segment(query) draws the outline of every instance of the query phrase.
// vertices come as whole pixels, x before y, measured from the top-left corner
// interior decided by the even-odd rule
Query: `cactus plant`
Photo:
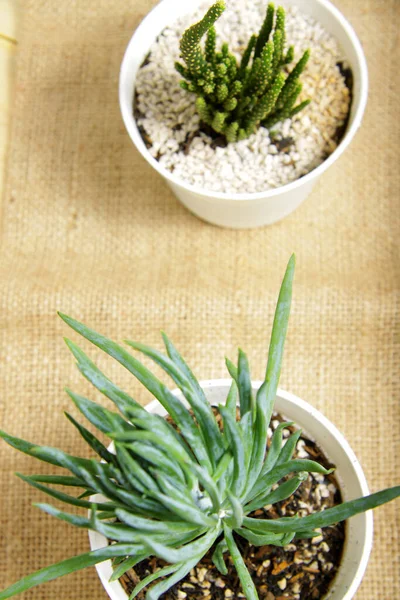
[[[238,573],[247,600],[256,600],[259,596],[237,545],[237,535],[253,544],[285,546],[294,538],[318,535],[314,530],[349,518],[400,496],[400,485],[305,516],[270,519],[253,518],[251,513],[261,507],[278,502],[291,496],[310,472],[326,474],[332,472],[313,460],[291,458],[299,435],[297,431],[282,444],[282,429],[291,423],[284,424],[275,431],[268,450],[266,445],[268,425],[272,414],[279,378],[290,309],[295,260],[293,256],[289,262],[279,295],[271,337],[265,379],[256,395],[252,394],[250,373],[246,354],[240,350],[237,365],[226,361],[233,382],[225,406],[218,407],[224,427],[219,429],[214,413],[193,373],[167,336],[163,335],[167,355],[142,344],[128,341],[131,347],[149,357],[170,376],[187,400],[190,410],[146,367],[126,349],[66,315],[60,315],[71,328],[119,362],[143,384],[167,411],[176,427],[158,415],[149,413],[129,395],[112,383],[74,342],[66,340],[81,373],[116,406],[119,412],[111,411],[73,392],[68,392],[79,411],[115,444],[115,454],[70,415],[66,416],[98,456],[98,460],[75,457],[55,448],[40,446],[1,432],[1,436],[8,444],[29,455],[69,471],[69,475],[43,475],[19,476],[27,483],[59,501],[91,511],[89,517],[65,512],[49,504],[37,505],[45,512],[78,527],[96,530],[112,541],[107,547],[74,557],[30,575],[0,593],[0,600],[4,600],[40,584],[108,559],[115,559],[112,580],[118,578],[140,561],[152,556],[164,559],[169,564],[138,583],[130,598],[134,598],[143,588],[159,579],[147,592],[146,600],[156,600],[190,571],[215,543],[214,563],[221,572],[226,572],[224,554],[229,553]],[[83,490],[78,496],[59,491],[48,485],[61,485]],[[86,498],[97,493],[102,496],[96,503]],[[236,408],[239,399],[239,417]]]
[[[289,74],[285,74],[288,65],[293,61],[294,55],[293,45],[285,51],[285,11],[281,6],[276,10],[272,3],[268,4],[265,18],[258,35],[252,35],[243,53],[239,64],[225,42],[217,52],[215,23],[225,10],[224,0],[218,0],[207,12],[201,21],[191,26],[183,33],[180,43],[180,53],[184,63],[176,62],[175,67],[182,77],[181,88],[197,95],[196,104],[197,111],[202,121],[211,127],[216,133],[224,135],[228,142],[235,142],[249,137],[260,125],[269,128],[279,121],[292,117],[307,106],[311,100],[305,100],[296,105],[297,100],[302,90],[300,77],[309,59],[310,53],[307,49]],[[206,35],[204,49],[200,43]]]

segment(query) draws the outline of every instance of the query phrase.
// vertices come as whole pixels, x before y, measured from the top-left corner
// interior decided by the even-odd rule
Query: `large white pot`
[[[354,453],[343,436],[331,422],[318,411],[305,401],[283,390],[278,390],[274,409],[302,428],[305,433],[321,447],[329,460],[337,467],[335,474],[340,484],[343,499],[347,501],[369,494],[368,486],[362,469]],[[366,568],[372,545],[373,529],[373,520],[372,511],[352,517],[347,523],[345,546],[341,565],[326,600],[351,600],[360,584]],[[128,596],[118,581],[110,583],[109,580],[112,574],[111,560],[108,560],[96,566],[100,578],[111,600],[128,600]],[[224,404],[231,384],[231,380],[211,380],[200,382],[211,405]],[[95,550],[107,545],[107,539],[98,533],[90,530],[89,534],[91,550]],[[166,412],[158,401],[153,401],[145,407],[150,411],[164,416]],[[253,390],[257,390],[262,382],[253,382]],[[182,400],[182,394],[178,391],[173,392]]]
[[[321,165],[305,176],[291,183],[269,191],[249,194],[243,193],[220,193],[206,190],[186,183],[176,177],[160,165],[149,153],[142,139],[133,116],[133,102],[136,74],[154,41],[164,28],[183,15],[193,12],[202,0],[162,0],[146,17],[136,30],[126,50],[121,67],[119,87],[119,96],[122,115],[127,130],[137,149],[156,171],[162,175],[182,203],[193,213],[202,219],[216,225],[234,228],[250,228],[274,223],[292,212],[310,193],[321,174],[338,159],[350,143],[361,123],[368,96],[368,75],[365,57],[359,41],[353,29],[337,8],[327,0],[284,0],[284,5],[295,5],[321,23],[338,41],[351,67],[354,79],[352,108],[346,134],[337,148]]]

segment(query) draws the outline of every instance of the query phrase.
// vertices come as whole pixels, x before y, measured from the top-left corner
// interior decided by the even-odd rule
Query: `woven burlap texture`
[[[397,27],[400,3],[396,0],[337,0],[337,4],[355,27],[367,53],[371,82],[369,104],[363,125],[350,149],[324,176],[309,199],[292,215],[276,225],[252,231],[223,230],[203,223],[186,211],[133,147],[120,119],[117,94],[119,64],[133,30],[155,1],[97,0],[25,0],[21,6],[24,18],[19,54],[14,118],[2,215],[1,307],[2,343],[0,418],[3,430],[39,443],[58,446],[75,454],[87,450],[63,415],[65,409],[76,415],[62,388],[66,385],[93,398],[97,396],[79,375],[61,337],[71,334],[55,314],[60,309],[116,339],[129,337],[160,347],[159,329],[166,330],[201,378],[225,377],[224,356],[234,357],[238,345],[248,351],[254,378],[262,377],[275,302],[286,262],[293,250],[297,255],[294,300],[281,385],[320,408],[346,436],[359,457],[373,491],[399,482],[400,431],[399,382],[399,188],[398,53]],[[42,514],[32,503],[48,499],[15,477],[14,472],[48,472],[52,469],[1,444],[0,560],[0,588],[35,570],[88,549],[87,534]],[[393,503],[375,511],[375,542],[367,572],[357,596],[357,600],[392,600],[400,597],[399,503]],[[25,593],[25,599],[91,600],[107,597],[93,569],[72,575]],[[144,403],[148,398],[139,385],[121,369],[84,344],[107,373]]]

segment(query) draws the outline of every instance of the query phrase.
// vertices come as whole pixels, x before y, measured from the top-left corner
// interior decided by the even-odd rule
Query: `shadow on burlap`
[[[19,53],[15,111],[6,190],[3,201],[1,285],[2,357],[0,415],[2,428],[24,438],[77,453],[86,451],[62,413],[67,409],[75,414],[63,391],[64,384],[96,398],[78,374],[61,337],[70,334],[55,313],[61,309],[117,340],[128,337],[160,346],[159,329],[166,329],[200,378],[225,377],[224,356],[234,357],[239,344],[249,353],[254,377],[261,378],[266,360],[267,342],[280,281],[290,253],[295,250],[298,259],[293,308],[281,386],[307,399],[328,416],[348,438],[361,461],[373,491],[399,482],[398,458],[400,454],[399,363],[399,206],[397,80],[399,2],[341,0],[336,2],[356,27],[366,50],[371,76],[370,100],[364,123],[351,148],[323,178],[308,201],[286,220],[268,228],[250,231],[226,231],[202,223],[183,209],[160,178],[156,176],[132,147],[119,116],[117,89],[119,63],[132,31],[154,1],[74,0],[67,2],[25,0],[23,33]],[[50,468],[1,445],[1,548],[0,577],[1,587],[40,567],[87,550],[87,535],[49,518],[31,505],[46,499],[13,476],[14,472],[48,472]],[[399,504],[394,503],[376,511],[374,549],[365,579],[357,596],[358,600],[391,600],[400,596]],[[37,600],[89,600],[106,597],[92,569],[37,588],[23,596]],[[139,385],[114,364],[90,350],[109,375],[144,403],[148,398]]]

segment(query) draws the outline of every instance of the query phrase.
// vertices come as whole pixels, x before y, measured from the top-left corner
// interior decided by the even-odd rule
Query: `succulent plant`
[[[225,10],[225,1],[218,0],[207,12],[201,21],[188,28],[183,34],[180,43],[180,51],[184,64],[176,62],[175,67],[184,79],[181,82],[182,88],[197,95],[196,106],[200,118],[216,132],[225,136],[228,142],[235,142],[249,137],[260,125],[269,128],[279,121],[292,117],[307,106],[311,100],[305,100],[296,105],[297,100],[302,90],[302,85],[299,79],[309,59],[310,53],[307,49],[289,74],[284,73],[294,58],[294,49],[292,45],[285,51],[285,11],[281,6],[276,10],[272,3],[268,4],[266,15],[258,35],[254,34],[250,39],[239,63],[225,42],[217,52],[215,23]],[[206,34],[204,50],[200,42]]]
[[[276,429],[267,451],[267,432],[274,406],[290,309],[295,261],[293,256],[289,262],[279,295],[271,337],[265,379],[257,393],[253,395],[247,356],[239,349],[238,366],[226,361],[233,381],[225,405],[217,407],[224,427],[219,427],[214,413],[193,373],[168,337],[163,334],[167,354],[135,342],[127,342],[131,347],[149,357],[171,377],[187,401],[186,405],[126,349],[66,315],[59,315],[71,328],[119,362],[143,384],[168,412],[170,421],[149,412],[130,396],[112,383],[74,342],[66,340],[81,373],[114,404],[118,411],[111,411],[67,389],[76,406],[92,425],[114,442],[114,452],[109,449],[85,427],[68,414],[68,418],[98,457],[94,459],[76,457],[55,448],[40,446],[1,432],[1,438],[20,451],[68,471],[68,475],[18,475],[27,483],[57,500],[87,510],[83,516],[62,511],[49,504],[37,504],[43,511],[77,527],[94,530],[109,538],[110,544],[102,549],[85,553],[29,575],[0,593],[0,600],[4,600],[40,584],[109,559],[114,561],[113,581],[139,562],[151,556],[162,558],[169,564],[139,583],[130,598],[135,597],[143,588],[159,579],[147,592],[147,600],[155,600],[186,575],[214,544],[213,562],[222,573],[226,573],[224,554],[229,553],[240,579],[246,599],[253,600],[259,597],[237,545],[237,536],[242,536],[252,544],[286,546],[293,538],[318,536],[314,530],[343,520],[400,496],[400,486],[395,487],[306,516],[271,519],[252,518],[251,511],[290,497],[310,472],[327,474],[331,472],[312,460],[291,458],[300,433],[295,432],[282,444],[282,429],[292,424],[284,423]],[[78,496],[59,491],[59,485],[81,490]],[[100,494],[95,502],[89,497]]]

